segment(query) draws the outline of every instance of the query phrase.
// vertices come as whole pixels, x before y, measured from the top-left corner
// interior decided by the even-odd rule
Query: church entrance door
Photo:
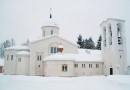
[[[113,68],[110,68],[110,75],[113,75]]]

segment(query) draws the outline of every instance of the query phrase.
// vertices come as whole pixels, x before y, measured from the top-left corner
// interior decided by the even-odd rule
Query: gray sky
[[[14,38],[18,45],[19,44],[27,39],[31,37],[40,37],[41,35],[41,28],[44,23],[49,17],[50,8],[52,8],[52,11],[53,17],[60,27],[60,35],[66,39],[70,40],[70,41],[74,42],[76,41],[79,34],[81,34],[84,38],[92,36],[95,42],[96,42],[101,31],[100,26],[99,26],[102,21],[108,18],[117,18],[122,19],[126,21],[125,26],[126,24],[126,37],[129,38],[130,32],[130,0],[0,0],[0,43],[8,39]],[[127,47],[128,55],[130,52],[130,47],[128,47],[130,43],[127,38]],[[129,62],[130,60],[130,56],[128,56]]]

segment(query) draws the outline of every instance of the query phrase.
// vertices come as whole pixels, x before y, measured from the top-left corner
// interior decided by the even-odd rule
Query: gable
[[[48,36],[40,38],[39,39],[30,41],[30,44],[35,44],[40,42],[44,42],[48,40],[50,40],[56,38],[60,39],[68,43],[69,44],[73,45],[73,46],[77,47],[79,46],[75,44],[57,35],[50,35],[52,36]]]
[[[40,52],[44,53],[44,57],[48,56],[55,53],[51,53],[54,52],[54,48],[55,49],[57,54],[58,50],[57,49],[60,44],[62,44],[64,48],[63,53],[78,53],[78,46],[75,44],[74,44],[71,42],[62,38],[57,35],[53,35],[51,36],[43,37],[38,40],[34,41],[29,43],[30,52],[35,54],[35,53]],[[53,52],[52,50],[53,47]]]

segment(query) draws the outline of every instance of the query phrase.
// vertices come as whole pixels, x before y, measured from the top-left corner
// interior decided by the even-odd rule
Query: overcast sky
[[[72,42],[76,42],[78,35],[80,34],[85,38],[92,36],[95,42],[96,42],[101,32],[100,26],[99,26],[102,21],[107,19],[108,18],[117,18],[122,19],[126,21],[125,25],[126,31],[126,38],[130,38],[130,0],[0,0],[0,43],[8,39],[14,38],[17,44],[19,44],[29,38],[36,37],[41,37],[41,28],[45,21],[46,22],[49,17],[50,8],[52,8],[52,13],[53,17],[58,24],[60,28],[60,35],[66,39],[72,41]],[[130,46],[129,48],[130,43],[129,39],[127,39],[127,48],[128,54],[129,56],[130,51]],[[127,57],[130,61],[130,56]]]

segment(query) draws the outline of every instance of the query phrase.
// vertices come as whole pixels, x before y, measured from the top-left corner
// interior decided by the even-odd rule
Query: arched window
[[[106,27],[104,27],[103,32],[104,40],[103,38],[104,46],[106,46]]]
[[[111,24],[109,24],[108,28],[109,40],[109,45],[112,45],[112,31]]]
[[[11,60],[13,60],[13,55],[11,55]]]
[[[53,30],[51,30],[51,35],[53,35]]]
[[[45,36],[45,30],[44,32],[44,38]]]
[[[122,29],[121,24],[118,23],[117,26],[117,34],[118,40],[118,44],[122,44]]]

